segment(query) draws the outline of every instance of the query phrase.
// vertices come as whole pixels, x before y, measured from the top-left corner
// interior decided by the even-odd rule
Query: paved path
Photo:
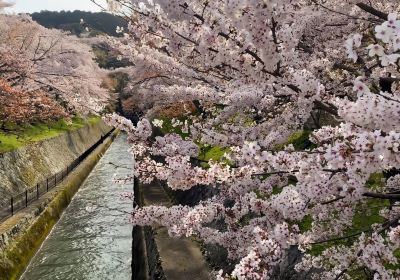
[[[207,280],[211,279],[208,267],[204,259],[199,246],[196,242],[189,238],[173,238],[169,236],[167,230],[162,227],[154,228],[155,235],[154,237],[159,253],[163,270],[167,280]],[[146,205],[156,205],[171,206],[172,204],[164,190],[158,183],[153,183],[149,185],[141,186],[145,206]]]

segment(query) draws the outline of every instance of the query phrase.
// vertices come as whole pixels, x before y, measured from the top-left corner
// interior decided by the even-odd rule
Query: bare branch
[[[369,5],[360,2],[355,5],[357,6],[361,9],[369,13],[386,21],[388,18],[388,14],[380,11],[376,9]]]

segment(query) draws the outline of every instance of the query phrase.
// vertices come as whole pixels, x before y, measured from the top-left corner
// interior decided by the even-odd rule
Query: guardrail
[[[116,130],[114,128],[104,135],[94,144],[76,159],[71,163],[63,170],[53,175],[42,182],[38,183],[35,187],[28,188],[23,192],[11,197],[8,204],[0,206],[0,221],[12,216],[17,212],[27,207],[33,202],[37,200],[44,194],[56,186],[61,182],[85,159],[107,138]]]

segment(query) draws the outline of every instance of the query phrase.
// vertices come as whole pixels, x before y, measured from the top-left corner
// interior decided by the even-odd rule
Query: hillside
[[[116,26],[121,26],[126,29],[127,25],[126,20],[108,13],[102,12],[95,13],[75,10],[76,11],[63,11],[59,12],[51,11],[43,11],[31,14],[33,20],[46,27],[47,28],[53,28],[65,30],[79,36],[81,33],[85,32],[85,28],[89,26],[90,36],[94,36],[103,33],[113,36],[120,36],[116,32]],[[80,23],[81,19],[84,19],[85,24]]]

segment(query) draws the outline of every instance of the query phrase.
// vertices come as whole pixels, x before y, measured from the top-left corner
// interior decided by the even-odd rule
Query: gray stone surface
[[[152,280],[158,279],[177,280],[207,280],[211,279],[210,270],[201,252],[200,246],[195,241],[190,238],[173,238],[169,236],[166,228],[154,226],[152,230],[154,241],[150,241],[148,235],[146,239],[148,251],[149,264],[150,268],[155,259],[152,260],[152,256],[158,256],[153,252],[156,247],[161,264],[163,275],[153,275],[149,278]],[[163,187],[158,182],[154,182],[148,185],[141,185],[140,192],[142,196],[144,205],[154,205],[173,206]]]
[[[63,134],[54,138],[32,144],[8,153],[0,154],[0,207],[9,201],[10,197],[18,194],[24,191],[28,187],[32,187],[58,172],[62,170],[92,145],[103,135],[107,133],[111,128],[101,122],[96,124],[86,126],[80,129]]]
[[[0,223],[0,271],[4,271],[10,275],[19,275],[28,263],[27,263],[41,244],[41,240],[46,236],[48,232],[61,215],[63,210],[71,200],[73,196],[102,155],[107,149],[118,132],[116,131],[113,135],[103,142],[57,186],[46,193],[27,207],[18,212],[13,216]],[[2,279],[0,272],[0,279]]]
[[[277,280],[305,280],[320,279],[316,274],[322,271],[314,269],[308,271],[304,271],[298,272],[295,269],[295,265],[301,261],[303,255],[301,251],[300,252],[296,246],[291,246],[288,251],[286,256],[279,266],[275,268],[275,270],[272,276],[272,279]]]

